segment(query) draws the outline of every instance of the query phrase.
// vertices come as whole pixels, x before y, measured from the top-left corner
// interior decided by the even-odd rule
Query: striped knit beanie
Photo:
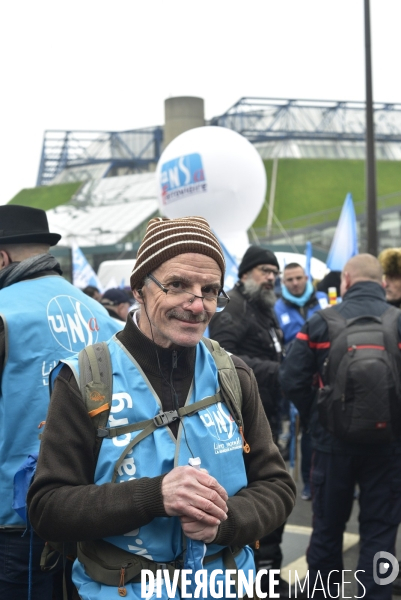
[[[136,261],[130,280],[132,290],[140,287],[146,275],[152,272],[163,263],[178,255],[186,253],[199,253],[213,258],[219,266],[222,273],[221,280],[222,287],[224,282],[225,262],[222,249],[217,239],[210,228],[209,224],[204,218],[197,216],[171,219],[159,217],[150,220],[148,224],[144,238],[138,250]]]

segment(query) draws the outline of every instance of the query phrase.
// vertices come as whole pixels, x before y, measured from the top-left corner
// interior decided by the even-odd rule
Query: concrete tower
[[[188,130],[205,125],[204,116],[204,101],[202,98],[185,96],[183,97],[173,97],[165,100],[165,116],[164,139],[164,149],[175,137]]]

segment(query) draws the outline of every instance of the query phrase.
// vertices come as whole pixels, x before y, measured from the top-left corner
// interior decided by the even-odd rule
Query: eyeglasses
[[[269,267],[265,267],[262,265],[258,265],[260,266],[256,267],[257,269],[266,275],[274,275],[274,277],[279,277],[281,274],[281,272],[274,269],[272,269]]]
[[[276,277],[280,276],[281,274],[281,272],[279,271],[266,266],[260,265],[256,267],[258,270],[265,274],[272,274]]]
[[[206,312],[220,312],[224,310],[230,300],[230,299],[223,289],[219,289],[208,286],[211,291],[205,293],[201,296],[194,294],[186,289],[184,284],[179,281],[173,281],[165,286],[155,278],[151,273],[146,276],[153,281],[166,295],[174,296],[182,302],[193,304],[196,298],[202,299],[203,305]]]

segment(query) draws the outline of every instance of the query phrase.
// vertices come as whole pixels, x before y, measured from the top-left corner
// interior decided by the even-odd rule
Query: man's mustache
[[[208,321],[208,316],[206,311],[195,315],[187,311],[182,310],[174,308],[167,311],[166,316],[169,318],[175,318],[185,322],[194,323],[202,323]]]

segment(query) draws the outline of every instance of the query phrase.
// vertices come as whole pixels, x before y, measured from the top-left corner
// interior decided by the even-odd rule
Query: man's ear
[[[6,268],[11,262],[10,258],[8,254],[5,250],[0,250],[0,270]]]
[[[144,300],[143,293],[142,289],[136,289],[132,290],[135,300],[140,304],[144,304]]]
[[[351,277],[350,273],[346,272],[344,272],[345,290],[348,291],[348,290],[351,286],[352,285],[351,281]]]

